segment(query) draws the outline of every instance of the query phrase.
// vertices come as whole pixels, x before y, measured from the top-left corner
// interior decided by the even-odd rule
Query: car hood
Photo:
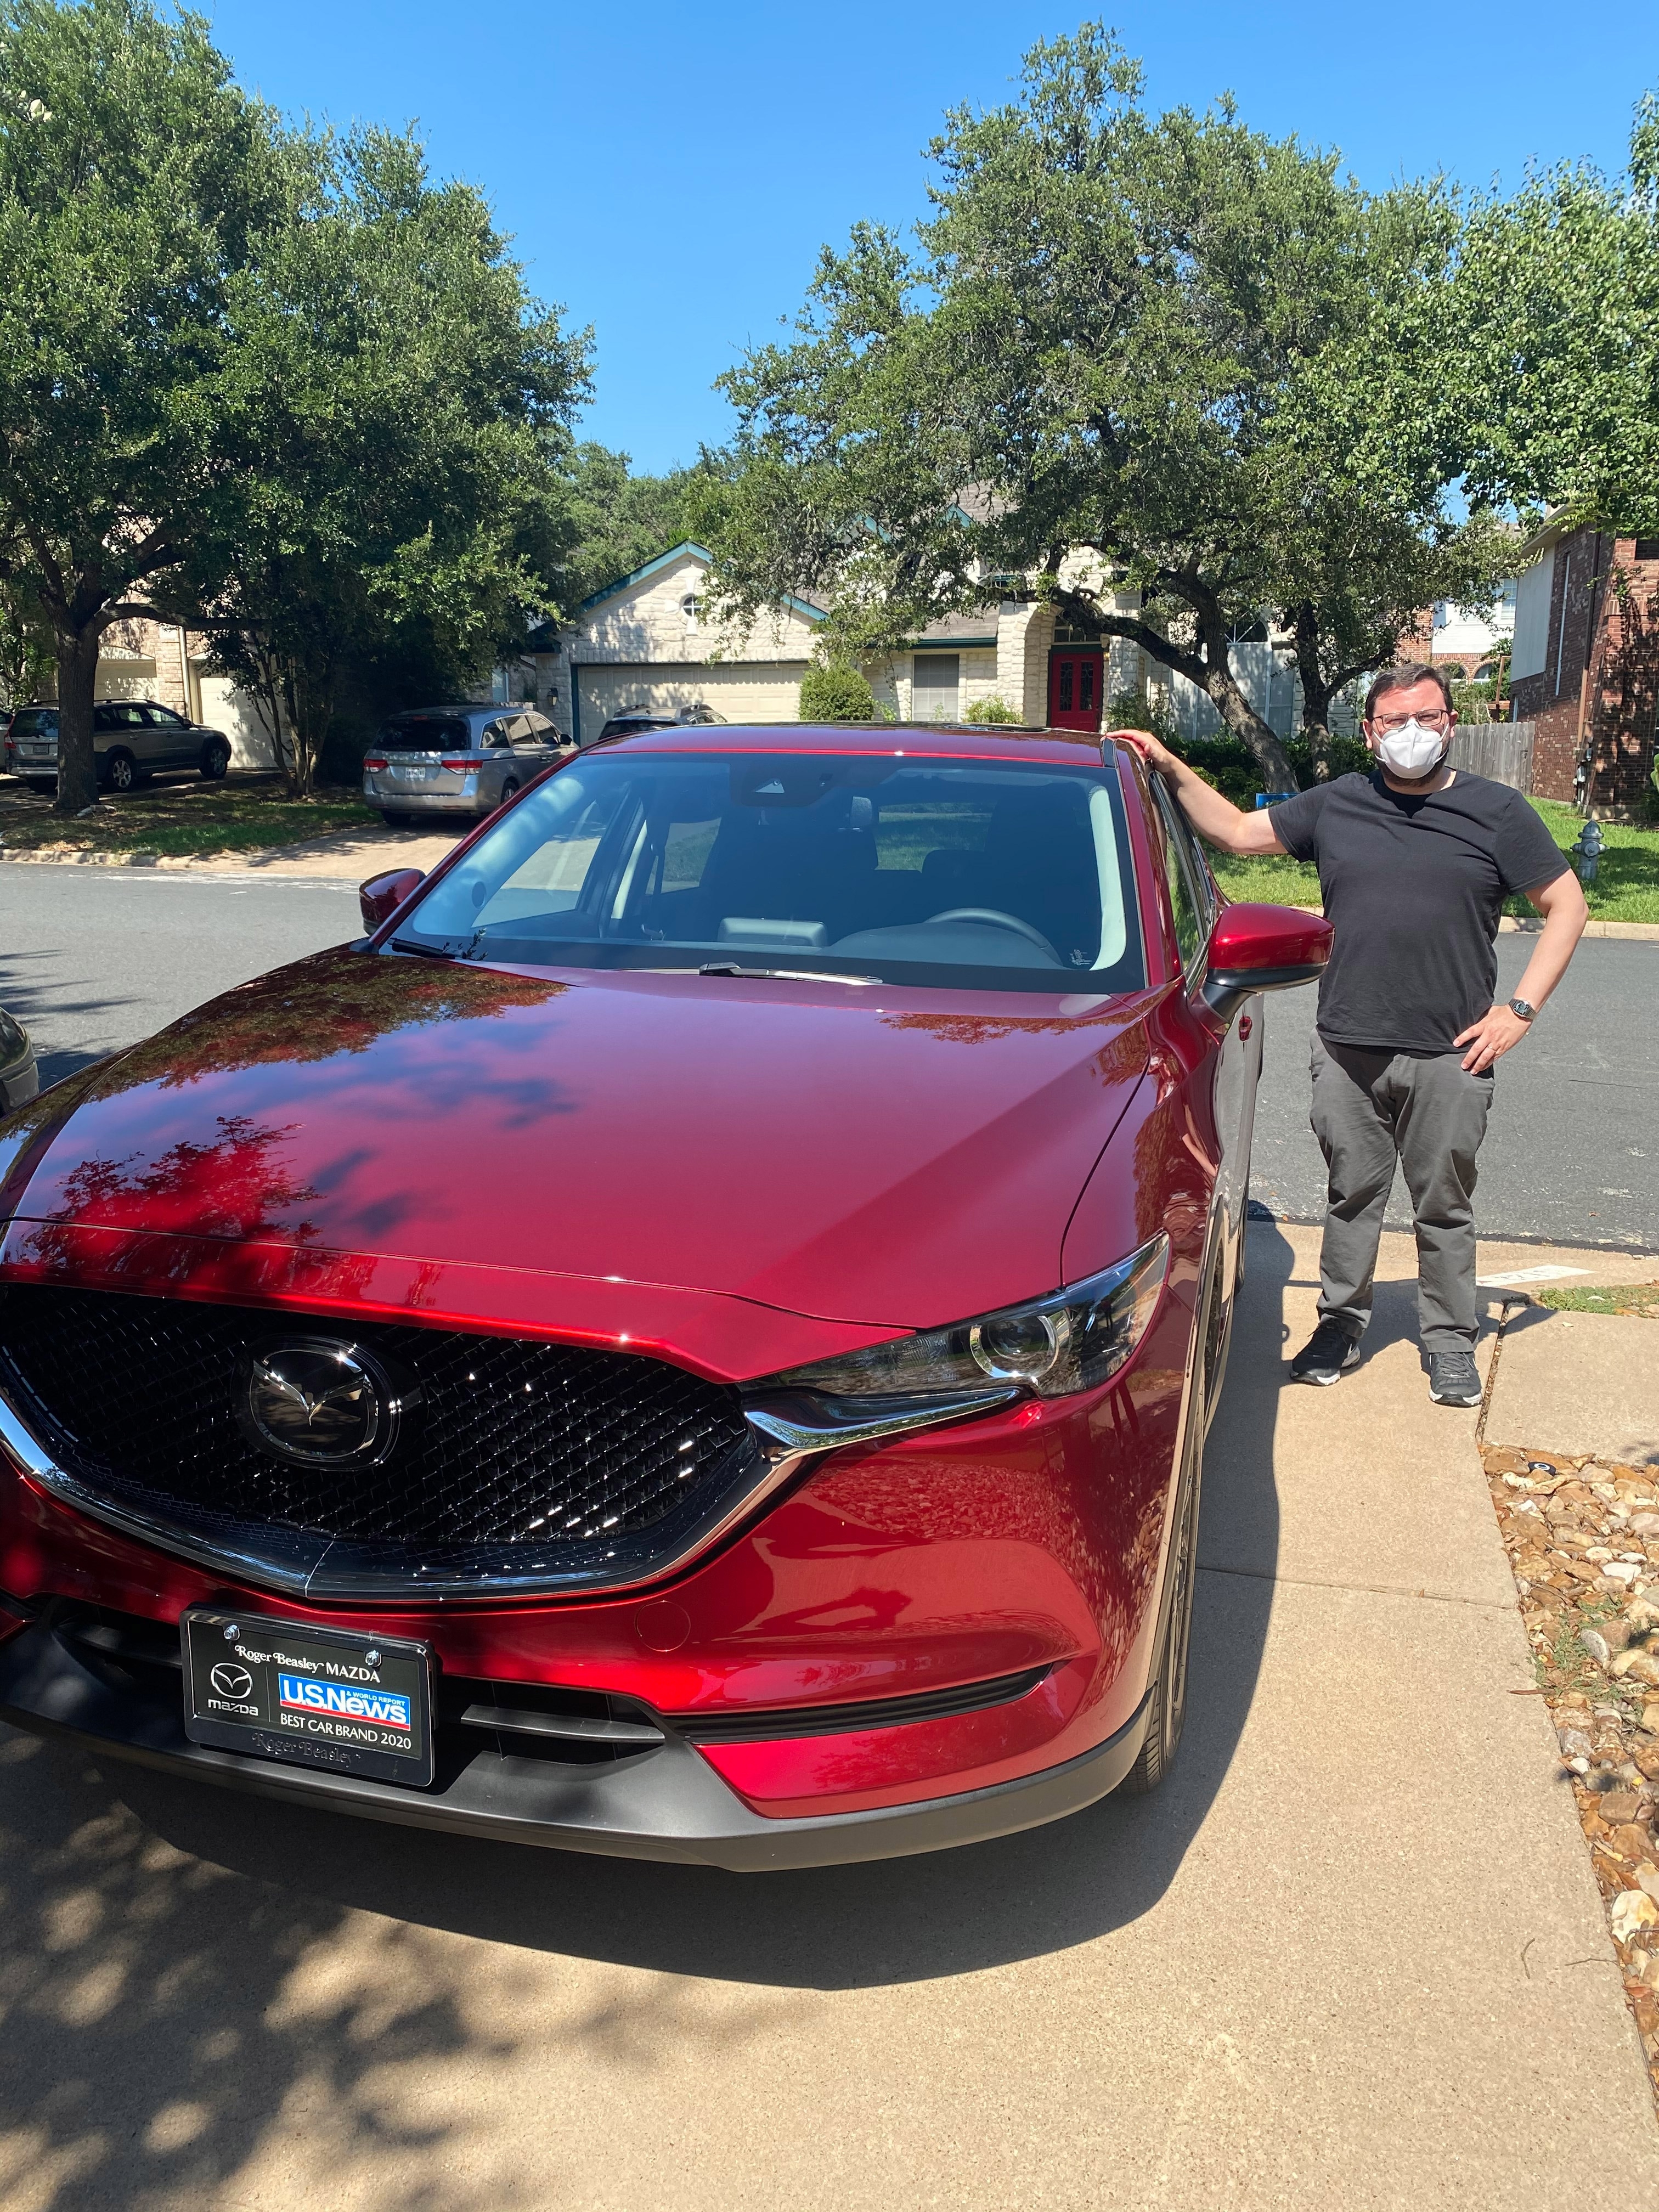
[[[16,1216],[6,1256],[16,1267],[22,1224],[394,1259],[416,1269],[452,1265],[605,1285],[609,1311],[625,1285],[729,1295],[794,1314],[880,1330],[930,1326],[1054,1288],[1068,1216],[1146,1066],[1146,998],[1063,1000],[674,974],[526,973],[340,949],[264,976],[208,1005],[9,1124],[0,1217]]]

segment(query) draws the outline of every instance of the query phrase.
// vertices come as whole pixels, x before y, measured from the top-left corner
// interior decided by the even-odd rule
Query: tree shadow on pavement
[[[416,2100],[393,2097],[401,2069],[451,2058],[482,2065],[511,2049],[465,2019],[459,1977],[446,1989],[408,1954],[406,1933],[357,1916],[295,1879],[296,1864],[276,1852],[261,1872],[228,1871],[163,1841],[73,1752],[0,1729],[0,2203],[53,2212],[107,2212],[111,2206],[215,2203],[232,2178],[285,2170],[293,2196],[324,2191],[324,2202],[372,2201],[379,2212],[497,2212],[509,2192],[483,2179],[492,2160],[464,2124],[427,2118]],[[356,1936],[349,1972],[330,1972],[347,1920]],[[477,2186],[459,2179],[457,2160],[468,2154]]]
[[[325,1925],[329,1911],[355,1907],[497,1943],[685,1976],[811,1990],[872,1987],[969,1972],[1087,1942],[1146,1912],[1167,1891],[1233,1759],[1252,1699],[1267,1628],[1277,1533],[1272,1447],[1283,1355],[1282,1288],[1291,1270],[1291,1248],[1269,1224],[1251,1228],[1250,1273],[1207,1457],[1188,1713],[1182,1753],[1167,1784],[1151,1798],[1113,1797],[1060,1823],[972,1848],[868,1865],[750,1876],[471,1841],[308,1812],[110,1765],[106,1786],[187,1864],[211,1866],[225,1891],[273,1897],[288,1888],[306,1925]],[[1229,1569],[1240,1550],[1249,1553],[1249,1570]]]
[[[53,1027],[67,1023],[79,1027],[91,1018],[113,1015],[137,1002],[129,999],[91,994],[65,997],[62,985],[42,965],[39,981],[32,972],[31,963],[45,963],[55,956],[46,951],[28,952],[12,950],[0,957],[0,1004],[29,1030],[35,1047],[42,1090],[106,1056],[109,1047],[50,1048],[45,1040]]]

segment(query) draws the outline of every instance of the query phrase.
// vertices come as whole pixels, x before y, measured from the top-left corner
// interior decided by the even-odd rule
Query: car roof
[[[723,726],[673,725],[605,740],[607,750],[705,752],[712,750],[812,754],[829,753],[877,756],[1037,762],[1074,767],[1101,763],[1101,737],[1091,732],[994,725],[929,724],[830,724],[730,725]]]

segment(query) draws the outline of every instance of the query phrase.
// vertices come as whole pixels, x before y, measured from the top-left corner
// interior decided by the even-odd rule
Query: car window
[[[1145,977],[1121,798],[1116,778],[1105,769],[836,755],[584,755],[534,790],[441,881],[399,933],[453,951],[533,965],[797,967],[957,988],[1092,994],[1138,988]]]
[[[15,713],[11,724],[11,734],[15,737],[55,737],[58,730],[57,709],[24,708]]]
[[[147,718],[140,708],[127,702],[106,702],[95,711],[94,726],[107,729],[131,729],[147,726]]]
[[[465,717],[414,714],[391,720],[382,729],[379,743],[389,751],[438,751],[471,749],[471,728]]]
[[[165,707],[149,703],[136,714],[135,720],[174,732],[187,726],[183,717],[174,711]]]
[[[1177,947],[1183,972],[1191,970],[1208,935],[1202,896],[1192,877],[1190,864],[1176,817],[1177,810],[1160,777],[1151,780],[1164,832],[1162,841],[1164,861],[1174,916]]]

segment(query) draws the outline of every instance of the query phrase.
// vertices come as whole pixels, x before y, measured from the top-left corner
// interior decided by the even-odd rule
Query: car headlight
[[[1130,1358],[1150,1322],[1167,1273],[1169,1240],[1163,1233],[1115,1267],[1042,1297],[896,1341],[794,1369],[769,1379],[774,1384],[835,1398],[863,1401],[975,1392],[1003,1398],[1013,1389],[1048,1399],[1097,1389]]]

